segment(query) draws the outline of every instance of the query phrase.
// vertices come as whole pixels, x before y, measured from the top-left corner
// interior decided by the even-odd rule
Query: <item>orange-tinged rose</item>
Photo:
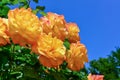
[[[67,23],[66,26],[68,33],[68,38],[71,43],[73,43],[79,41],[80,41],[79,33],[80,31],[78,26],[76,25],[78,24],[72,23]]]
[[[32,47],[33,49],[34,47],[33,52],[35,51],[36,52],[37,51],[40,56],[39,59],[41,64],[45,65],[43,66],[52,67],[57,67],[61,64],[62,64],[65,59],[65,53],[66,49],[63,44],[63,42],[55,37],[54,39],[51,35],[47,35],[45,34],[40,37],[42,38],[39,38],[38,42],[37,40],[37,45]]]
[[[8,20],[4,18],[0,18],[0,46],[7,45],[5,44],[10,43],[9,39],[9,35],[8,37],[6,33],[5,33],[8,28],[8,22],[7,24]]]
[[[25,46],[27,40],[22,36],[20,34],[14,33],[16,34],[12,33],[14,34],[10,37],[13,39],[14,39],[13,42],[15,44],[19,44],[21,46]]]
[[[90,74],[86,77],[88,77],[88,80],[104,80],[103,77],[104,79],[104,75],[94,75]]]
[[[22,45],[31,44],[37,43],[36,42],[36,40],[39,36],[42,31],[42,28],[39,22],[39,18],[35,15],[32,13],[30,8],[28,9],[23,8],[19,9],[17,8],[13,10],[11,10],[9,11],[8,16],[9,29],[8,34],[12,39],[14,43]],[[20,40],[22,41],[19,41]]]
[[[84,63],[88,61],[87,55],[87,51],[85,46],[79,42],[75,43],[72,43],[70,46],[70,50],[68,50],[68,52],[66,54],[66,61],[68,64],[68,68],[70,68],[72,70],[79,70],[84,67]]]
[[[66,25],[65,27],[66,21],[64,20],[64,16],[63,15],[59,15],[51,12],[48,12],[46,16],[40,18],[40,22],[43,28],[43,31],[47,34],[52,33],[52,36],[55,37],[59,38],[59,39],[63,40],[67,37],[66,36],[68,33],[66,29]]]

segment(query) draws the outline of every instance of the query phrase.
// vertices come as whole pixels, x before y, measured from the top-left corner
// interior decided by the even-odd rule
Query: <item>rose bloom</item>
[[[6,33],[5,33],[8,28],[8,20],[4,18],[0,18],[0,46],[7,45],[5,44],[10,43],[9,39],[9,35],[8,37]]]
[[[95,75],[89,74],[88,76],[88,80],[105,80],[103,78],[105,77],[102,75]]]
[[[32,48],[33,52],[38,53],[40,55],[39,58],[40,63],[47,67],[57,67],[61,64],[62,64],[65,59],[65,55],[66,49],[63,44],[63,42],[55,37],[53,38],[51,34],[48,35],[44,34],[38,39],[37,44],[38,45],[32,46]]]
[[[68,38],[71,43],[76,43],[74,42],[80,41],[79,33],[80,31],[78,26],[76,25],[78,24],[72,23],[67,23],[66,25],[68,33]]]
[[[33,44],[37,41],[36,40],[39,36],[42,31],[42,28],[39,22],[39,20],[37,16],[32,13],[30,8],[28,9],[23,8],[19,9],[17,8],[13,10],[11,10],[9,11],[8,16],[9,29],[7,33],[12,39],[13,43],[23,45],[21,46],[25,46],[27,44]]]
[[[72,43],[70,46],[70,50],[67,51],[66,56],[66,62],[68,63],[68,67],[69,69],[77,71],[84,67],[84,63],[88,61],[87,54],[87,50],[85,46],[79,42],[75,43]]]
[[[52,33],[53,38],[54,37],[58,37],[56,38],[63,40],[67,37],[66,36],[68,33],[66,29],[66,25],[65,27],[66,21],[64,20],[64,16],[63,15],[59,15],[51,12],[48,12],[46,16],[40,18],[40,22],[42,26],[43,30],[46,34]]]

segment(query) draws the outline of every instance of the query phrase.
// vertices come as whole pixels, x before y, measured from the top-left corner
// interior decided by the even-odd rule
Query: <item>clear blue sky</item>
[[[63,14],[68,22],[73,22],[77,23],[81,31],[80,33],[81,41],[81,42],[85,44],[88,50],[88,54],[89,60],[96,59],[97,59],[100,57],[105,57],[110,54],[111,51],[117,49],[114,47],[119,47],[120,45],[120,0],[40,0],[39,4],[46,6],[46,12],[54,12],[59,14]]]

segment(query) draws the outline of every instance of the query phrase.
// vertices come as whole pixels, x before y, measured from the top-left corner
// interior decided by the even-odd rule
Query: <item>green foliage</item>
[[[36,6],[36,9],[32,10],[34,14],[40,13],[43,17],[44,16],[47,14],[44,12],[45,7],[43,6]]]
[[[44,16],[48,15],[43,11],[41,11],[40,14]]]
[[[46,8],[43,6],[36,6],[36,9],[44,11],[43,10]]]
[[[92,60],[90,63],[90,72],[94,74],[103,74],[104,75],[104,79],[107,80],[120,80],[120,49],[119,47],[116,51],[112,51],[112,54],[110,55],[106,58],[100,58],[97,60]]]
[[[38,0],[32,0],[37,3],[38,3]]]
[[[86,74],[85,71],[73,71],[69,70],[66,66],[67,66],[67,63],[62,64],[59,69],[49,68],[45,67],[40,64],[37,58],[38,56],[31,52],[30,49],[25,48],[18,45],[10,44],[12,45],[8,45],[6,46],[0,47],[0,80],[17,80],[15,79],[22,80],[87,80]]]
[[[30,3],[33,1],[31,0],[0,0],[0,17],[7,18],[7,14],[10,9],[10,6],[14,6],[18,5],[19,8],[25,7],[23,8],[29,8],[30,7],[31,9]],[[46,8],[43,6],[37,5],[35,9],[32,9],[34,11],[32,12],[36,14],[39,13],[42,15],[45,15],[44,9]],[[36,4],[38,4],[38,0],[33,0]]]
[[[4,3],[0,3],[0,16],[3,17],[7,17],[7,14],[10,9],[8,6],[4,5]]]
[[[2,47],[0,47],[0,74],[1,80],[6,80],[10,79],[11,80],[15,80],[22,77],[26,77],[25,78],[29,75],[29,77],[30,79],[33,75],[34,74],[29,73],[29,71],[32,71],[33,73],[36,72],[30,69],[34,69],[31,67],[33,66],[38,62],[37,57],[36,55],[32,53],[30,55],[30,50],[25,48],[21,48],[21,47],[17,45],[15,45],[11,44],[13,45],[9,45]],[[24,75],[27,73],[26,72],[28,72],[27,74],[28,75]],[[23,80],[27,80],[25,79],[23,78]],[[34,77],[36,78],[38,77]],[[20,47],[20,50],[19,48]],[[35,76],[37,75],[34,75]]]
[[[70,48],[70,44],[68,40],[69,39],[65,39],[64,42],[65,43],[63,43],[67,50],[71,49]]]

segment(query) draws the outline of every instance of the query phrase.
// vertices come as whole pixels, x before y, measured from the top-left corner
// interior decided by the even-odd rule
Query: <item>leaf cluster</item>
[[[107,80],[120,80],[120,49],[119,47],[116,51],[112,51],[111,55],[110,55],[106,58],[100,58],[97,60],[92,60],[90,63],[90,68],[89,69],[91,73],[96,74],[103,74],[104,75],[104,79]]]
[[[8,45],[0,47],[0,80],[17,80],[15,79],[20,80],[87,80],[87,74],[86,69],[82,70],[77,72],[78,71],[72,71],[67,68],[67,63],[65,62],[57,69],[45,67],[43,65],[42,66],[38,60],[38,56],[36,54],[32,53],[30,49],[23,47],[18,46],[20,45],[11,44],[9,45]]]
[[[24,7],[25,8],[32,8],[30,5],[31,2],[35,2],[37,5],[39,1],[37,0],[0,0],[0,17],[7,18],[7,14],[8,12],[11,8],[9,7],[14,6],[14,7],[17,6],[20,8]],[[46,8],[44,6],[36,5],[36,8],[31,10],[33,10],[33,13],[37,14],[38,13],[43,14],[41,15],[45,15],[44,9]]]

